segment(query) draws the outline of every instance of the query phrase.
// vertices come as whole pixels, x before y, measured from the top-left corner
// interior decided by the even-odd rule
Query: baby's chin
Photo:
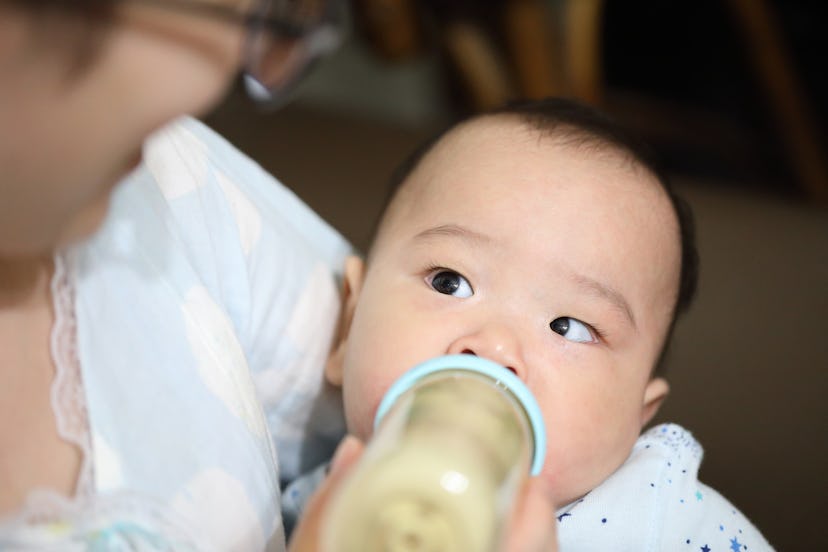
[[[594,488],[601,484],[610,474],[603,476],[597,474],[593,477],[584,477],[583,475],[574,481],[571,473],[552,473],[542,472],[539,476],[543,482],[546,493],[557,509],[561,509],[578,501],[588,494]]]

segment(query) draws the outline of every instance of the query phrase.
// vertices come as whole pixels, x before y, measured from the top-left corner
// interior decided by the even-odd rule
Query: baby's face
[[[363,440],[370,437],[376,407],[390,384],[407,369],[424,360],[443,354],[470,353],[491,359],[512,369],[531,389],[541,406],[548,432],[548,450],[542,476],[555,503],[561,506],[587,493],[624,462],[641,429],[667,392],[666,382],[649,377],[664,338],[677,290],[679,259],[678,227],[667,197],[654,178],[616,153],[558,143],[518,124],[516,120],[501,117],[479,120],[452,132],[426,158],[409,179],[382,230],[364,274],[350,270],[350,284],[357,299],[339,361],[329,363],[328,379],[343,386],[348,429]]]

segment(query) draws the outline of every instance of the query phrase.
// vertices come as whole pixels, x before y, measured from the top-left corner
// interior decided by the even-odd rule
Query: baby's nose
[[[468,354],[489,359],[502,365],[524,380],[526,376],[521,354],[519,341],[513,333],[504,327],[487,327],[460,337],[452,342],[448,349],[447,354]]]

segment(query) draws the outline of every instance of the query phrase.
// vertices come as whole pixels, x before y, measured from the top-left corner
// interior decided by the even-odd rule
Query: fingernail
[[[358,444],[358,440],[353,436],[349,434],[340,442],[335,452],[330,465],[329,473],[335,473],[341,468],[344,459],[350,456],[350,454]]]

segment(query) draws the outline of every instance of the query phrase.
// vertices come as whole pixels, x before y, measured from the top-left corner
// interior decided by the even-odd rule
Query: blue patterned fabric
[[[0,549],[77,550],[283,550],[284,542],[280,510],[280,484],[328,458],[344,431],[339,395],[325,385],[322,370],[339,312],[337,274],[351,248],[345,239],[265,171],[199,122],[185,118],[153,135],[144,148],[144,162],[115,192],[108,221],[91,240],[62,254],[74,290],[77,344],[90,428],[95,496],[44,527],[0,528]]]

